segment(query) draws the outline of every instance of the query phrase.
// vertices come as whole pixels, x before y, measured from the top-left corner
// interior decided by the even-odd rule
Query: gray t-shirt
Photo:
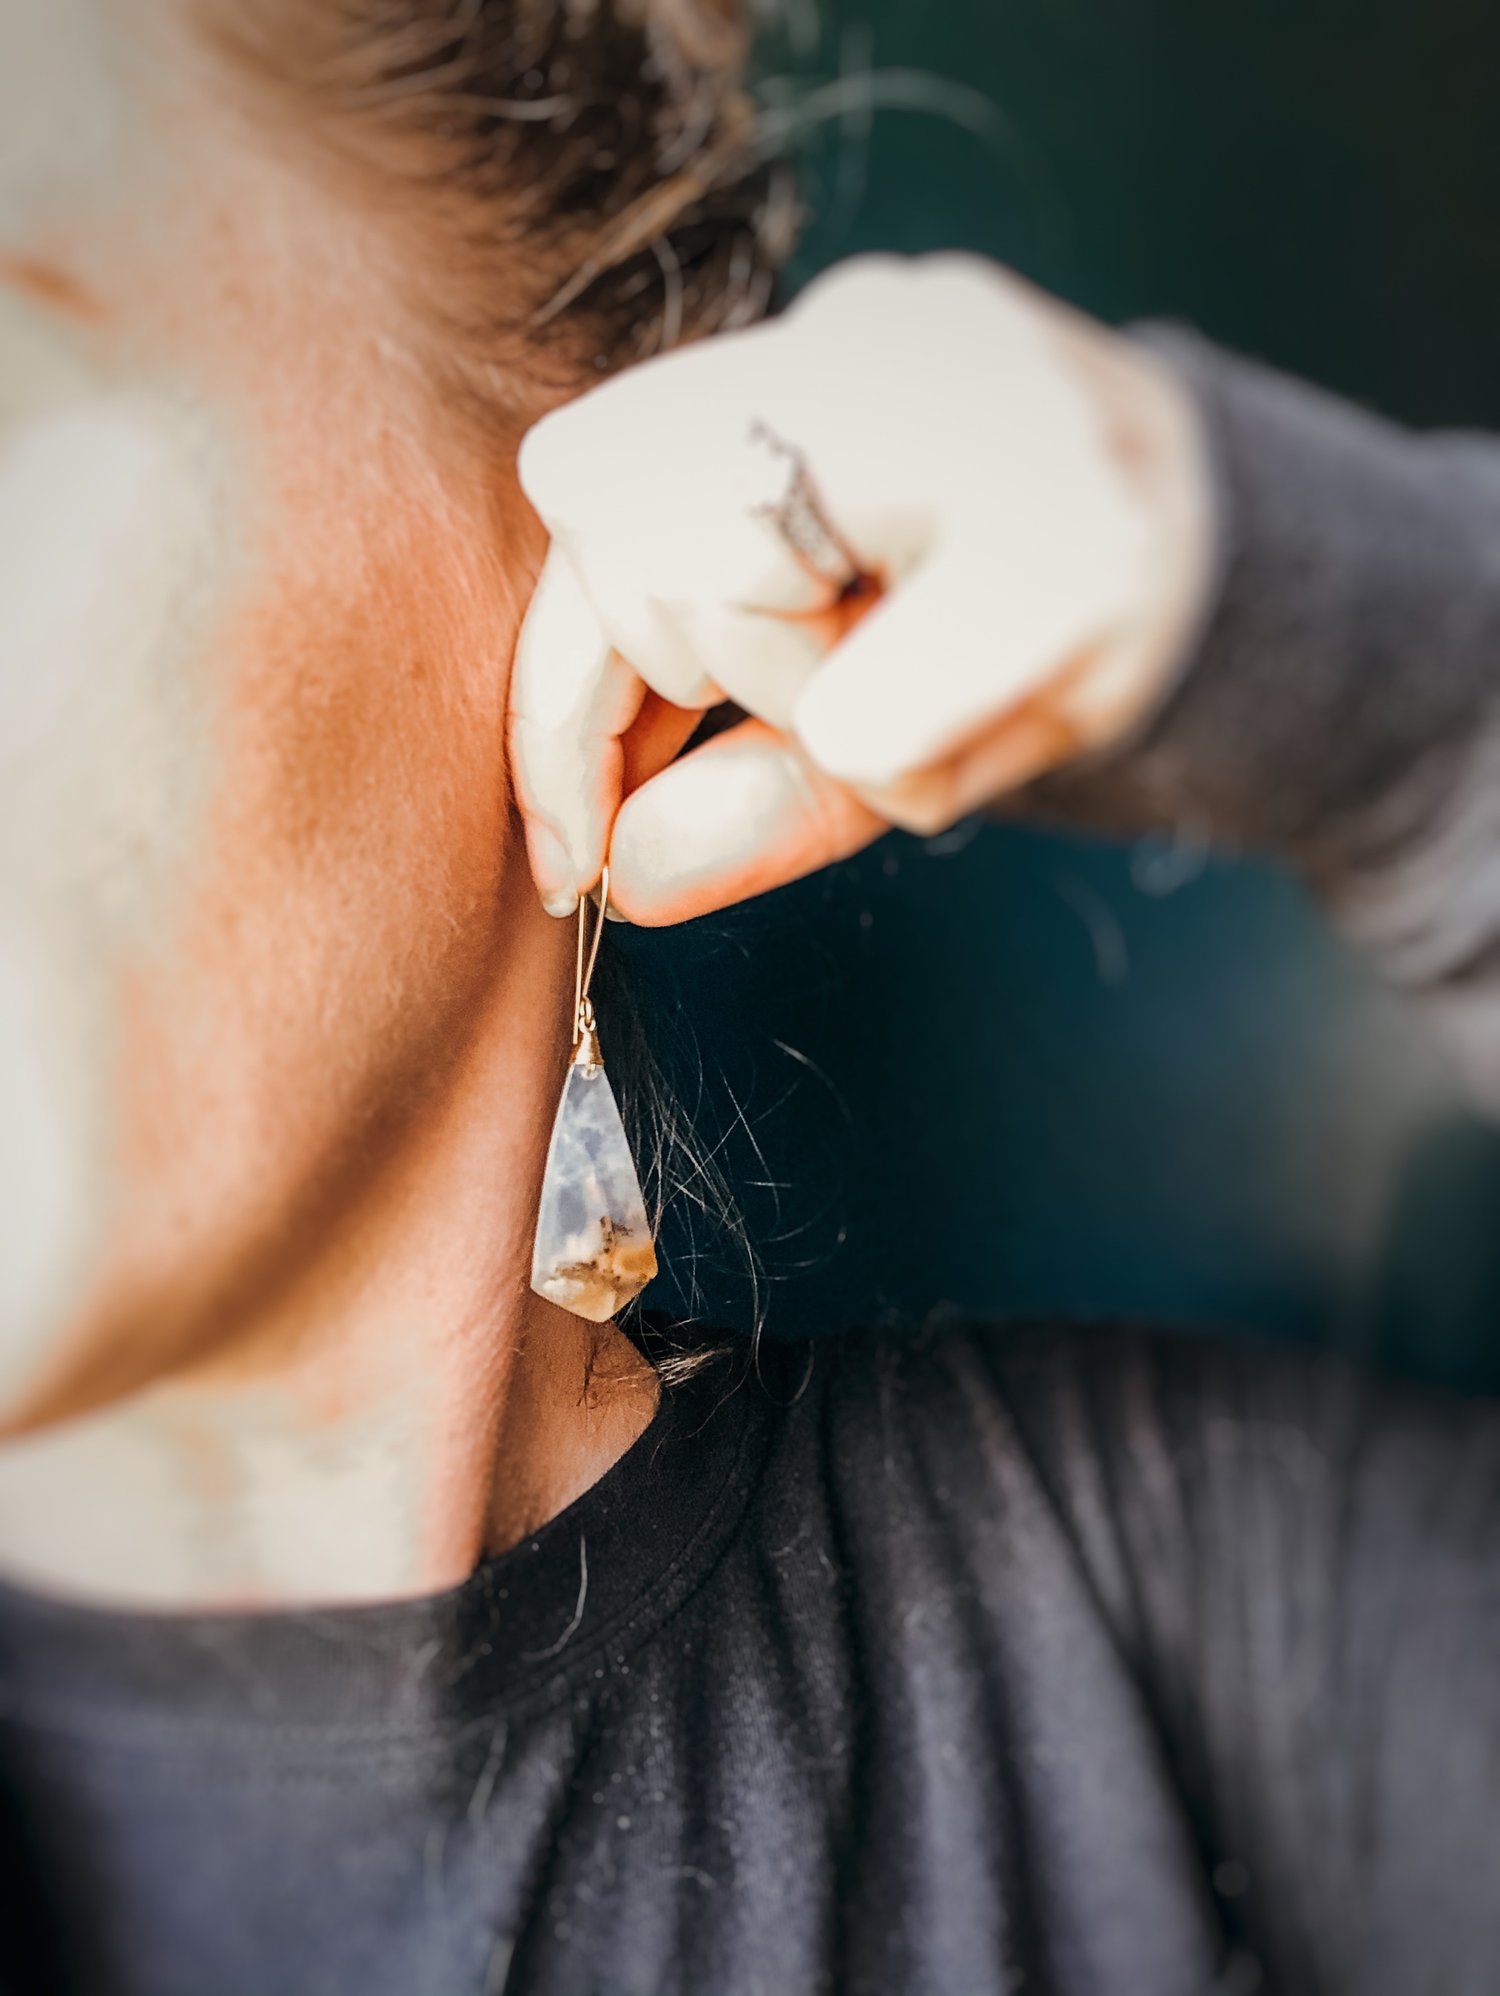
[[[5,1696],[0,1751],[15,1814],[2,1873],[34,1962],[24,1987],[62,1996],[769,1996],[1265,1996],[1493,1996],[1500,1983],[1500,1408],[1377,1390],[1312,1356],[1129,1331],[957,1329],[904,1349],[857,1339],[773,1355],[769,1383],[722,1365],[669,1396],[652,1430],[569,1511],[450,1595],[385,1607],[239,1618],[114,1616],[0,1597]]]

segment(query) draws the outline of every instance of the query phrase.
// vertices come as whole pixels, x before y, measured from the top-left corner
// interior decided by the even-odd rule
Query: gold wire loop
[[[609,900],[609,869],[607,863],[602,869],[598,892],[598,910],[591,942],[586,949],[589,897],[580,897],[575,976],[575,1042],[594,1030],[594,1015],[589,993],[599,953]]]

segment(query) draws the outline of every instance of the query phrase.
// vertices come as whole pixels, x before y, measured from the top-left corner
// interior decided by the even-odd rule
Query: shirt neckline
[[[721,1358],[687,1381],[664,1389],[654,1419],[620,1459],[558,1516],[449,1591],[390,1603],[291,1610],[173,1614],[86,1606],[0,1583],[0,1718],[17,1725],[150,1749],[204,1737],[300,1752],[314,1736],[321,1746],[440,1738],[486,1717],[556,1699],[601,1667],[601,1653],[621,1655],[673,1613],[712,1568],[739,1519],[763,1459],[771,1403]]]

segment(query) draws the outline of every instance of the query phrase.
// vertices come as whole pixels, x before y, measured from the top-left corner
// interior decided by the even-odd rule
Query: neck
[[[160,1608],[262,1607],[388,1599],[435,1591],[461,1582],[482,1555],[517,1542],[587,1489],[634,1442],[655,1409],[655,1375],[614,1326],[590,1326],[531,1295],[526,1277],[545,1148],[566,1054],[572,934],[538,914],[534,948],[514,949],[443,1097],[355,1207],[297,1288],[237,1331],[234,1343],[105,1409],[10,1443],[0,1455],[0,1566],[25,1585]]]

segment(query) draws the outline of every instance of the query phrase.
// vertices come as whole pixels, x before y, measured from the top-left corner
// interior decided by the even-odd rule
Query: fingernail
[[[533,819],[526,826],[527,844],[531,867],[544,908],[549,914],[562,919],[571,915],[577,907],[578,896],[575,888],[567,884],[573,877],[573,869],[561,841],[549,827]]]
[[[624,925],[629,925],[629,918],[625,917],[611,902],[605,909],[606,920]]]

